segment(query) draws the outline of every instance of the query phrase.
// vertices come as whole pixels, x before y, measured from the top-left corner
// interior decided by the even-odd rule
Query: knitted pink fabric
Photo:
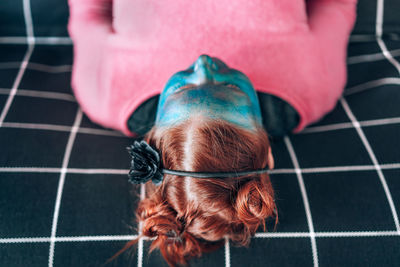
[[[170,1],[144,0],[69,0],[70,10],[69,32],[74,43],[74,63],[72,77],[72,86],[76,97],[83,110],[91,120],[104,126],[119,130],[129,136],[134,135],[128,130],[127,121],[130,115],[148,98],[161,93],[169,77],[178,71],[185,69],[195,61],[199,55],[204,54],[219,58],[232,68],[240,70],[249,77],[256,90],[278,96],[292,105],[300,114],[300,122],[295,132],[316,121],[333,109],[344,88],[346,81],[346,56],[348,39],[356,18],[356,0],[313,0],[306,3],[302,0],[210,0],[194,1],[178,0]]]

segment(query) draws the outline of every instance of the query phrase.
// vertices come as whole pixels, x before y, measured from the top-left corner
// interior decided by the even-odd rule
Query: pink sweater
[[[193,1],[181,0],[168,1],[146,0],[69,0],[70,10],[69,32],[74,44],[74,63],[72,77],[72,86],[76,97],[83,110],[91,120],[104,126],[119,130],[130,137],[135,135],[128,130],[127,121],[130,115],[147,99],[161,93],[169,77],[176,72],[187,68],[202,54],[218,57],[231,67],[240,70],[248,76],[257,91],[268,93],[279,97],[293,106],[300,115],[300,122],[295,132],[316,121],[333,109],[344,88],[346,81],[346,57],[348,38],[356,18],[356,0],[313,0],[306,3],[302,0],[212,0]]]

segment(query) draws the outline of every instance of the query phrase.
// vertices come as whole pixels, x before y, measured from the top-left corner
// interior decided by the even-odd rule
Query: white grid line
[[[362,142],[368,153],[378,175],[386,195],[392,214],[395,226],[398,232],[400,233],[400,226],[398,217],[393,200],[384,175],[375,155],[367,139],[356,118],[352,112],[345,99],[341,97],[340,102],[346,113],[352,122],[354,127],[358,134]]]
[[[308,168],[301,169],[299,170],[303,173],[314,173],[335,172],[339,172],[358,171],[375,170],[375,166],[373,165],[368,165],[364,166],[346,166],[326,167],[322,167]],[[397,169],[400,167],[400,163],[395,163],[393,164],[384,164],[380,165],[382,169]]]
[[[337,172],[362,171],[376,170],[375,165],[359,165],[357,166],[344,166],[322,167],[306,168],[298,169],[303,173],[314,173]],[[87,175],[101,174],[120,175],[127,175],[129,171],[128,169],[115,169],[79,168],[67,168],[66,171],[67,173]],[[0,173],[61,173],[62,168],[41,167],[0,167]],[[295,174],[297,169],[287,169],[283,168],[281,169],[275,169],[268,172],[272,175],[287,174]],[[380,164],[379,167],[384,170],[400,169],[400,163],[393,163],[389,164]]]
[[[56,237],[53,239],[50,237],[36,237],[4,238],[0,238],[0,244],[31,243],[49,243],[53,240],[55,242],[90,242],[113,241],[129,241],[138,237],[138,235],[103,235],[99,236],[64,236]],[[351,231],[347,232],[315,232],[313,236],[320,238],[330,238],[337,237],[335,238],[352,237],[375,237],[398,236],[400,235],[397,231]],[[310,238],[311,234],[308,232],[286,232],[278,233],[262,232],[258,232],[251,238]],[[156,238],[143,237],[144,240],[152,240]]]
[[[4,122],[2,128],[15,128],[28,129],[41,130],[58,131],[67,132],[71,131],[69,126],[57,125],[48,124],[30,123],[20,123],[8,122]],[[112,130],[106,130],[83,127],[78,130],[78,133],[97,135],[113,136],[120,137],[125,137],[122,133]]]
[[[0,167],[0,173],[3,172],[8,172],[12,173],[16,172],[41,173],[60,173],[64,169],[60,168],[53,168],[31,167]],[[66,168],[66,172],[68,173],[77,174],[108,174],[127,175],[129,171],[130,170],[118,169],[93,169],[87,168],[89,169],[73,168]]]
[[[21,64],[21,62],[19,61],[15,61],[11,62],[0,62],[0,69],[11,69],[20,68]],[[28,66],[27,67],[28,69]]]
[[[375,42],[376,40],[376,35],[372,34],[352,34],[349,39],[349,43],[370,42]],[[385,33],[385,38],[387,38],[391,40],[398,40],[400,39],[400,35],[396,33]]]
[[[380,86],[385,85],[400,85],[400,79],[396,77],[386,77],[384,78],[371,81],[351,87],[345,90],[343,94],[344,96],[350,95],[364,91],[369,89],[373,89]]]
[[[357,64],[359,63],[372,62],[382,60],[386,60],[386,57],[381,53],[374,53],[372,54],[368,54],[355,56],[351,56],[347,58],[347,65]],[[400,49],[395,49],[389,51],[392,56],[400,56]]]
[[[118,241],[131,240],[137,238],[137,235],[105,235],[101,236],[77,236],[57,237],[53,238],[49,237],[37,237],[15,238],[6,238],[0,239],[0,244],[15,243],[48,243],[52,242],[53,239],[55,243],[56,242],[81,242],[104,241]]]
[[[319,238],[334,237],[371,237],[394,236],[399,236],[399,233],[396,231],[351,231],[347,232],[314,232],[314,236]],[[270,233],[260,232],[255,234],[254,238],[310,238],[311,234],[308,232],[292,232],[274,233]]]
[[[75,97],[70,94],[64,93],[52,92],[46,91],[26,90],[21,89],[17,90],[16,95],[20,96],[24,96],[42,98],[54,99],[67,101],[76,103],[76,101]],[[0,94],[9,95],[11,91],[11,89],[1,88],[0,89]]]
[[[371,170],[375,172],[376,168],[374,165],[360,165],[356,166],[343,166],[325,167],[303,168],[299,170],[303,173],[326,173],[339,172],[360,171],[367,171]],[[294,174],[296,173],[296,169],[276,169],[269,172],[271,175],[286,174]],[[392,169],[399,169],[400,167],[400,163],[392,163],[390,164],[383,164],[379,165],[381,169],[389,170]]]
[[[63,190],[68,165],[71,153],[75,139],[77,133],[82,119],[82,113],[81,109],[78,109],[74,123],[72,127],[66,148],[62,164],[62,167],[60,175],[57,193],[55,205],[52,225],[51,234],[51,239],[49,253],[49,258],[48,263],[49,267],[53,267],[54,250],[55,246],[55,242],[54,242],[56,235],[59,212]]]
[[[51,73],[60,73],[71,72],[72,68],[72,65],[55,65],[57,66],[51,65],[36,63],[31,62],[31,63],[28,64],[28,69],[44,72]]]
[[[36,63],[30,62],[26,67],[26,69],[45,72],[50,73],[58,73],[71,72],[72,68],[72,65],[51,65]],[[0,62],[0,69],[10,69],[19,68],[21,62],[17,61],[12,61],[14,62]]]
[[[400,75],[400,64],[393,57],[387,49],[386,45],[385,44],[382,39],[382,29],[383,25],[384,9],[384,0],[377,0],[376,21],[376,32],[377,42],[382,51],[383,54],[392,65],[396,68]]]
[[[108,130],[96,129],[92,128],[82,127],[81,129],[80,127],[79,133],[84,134],[100,135],[111,136],[126,138],[126,136],[121,133],[114,130]]]
[[[325,237],[323,238],[330,237],[371,237],[390,236],[399,236],[400,234],[399,232],[395,231],[353,231],[351,232],[321,232],[316,234],[317,237]]]
[[[123,170],[117,169],[85,169],[71,168],[66,170],[68,170],[68,173],[77,174],[102,174],[107,173],[105,174],[123,175],[128,175],[129,171],[130,170],[126,170],[122,169]]]
[[[59,37],[53,36],[55,37],[35,37],[35,43],[39,45],[72,45],[72,41],[71,38],[67,37]],[[13,45],[24,44],[29,44],[30,39],[24,36],[15,37],[13,36],[2,36],[4,37],[0,37],[0,44],[9,44]]]
[[[6,122],[4,123],[3,124],[3,128],[14,128],[27,129],[44,130],[59,131],[66,132],[70,132],[71,127],[69,126],[58,125],[54,125],[35,123],[20,123]]]
[[[26,36],[28,44],[28,45],[33,44],[35,43],[35,39],[33,31],[33,27],[32,16],[31,11],[30,0],[23,0],[23,10],[24,18],[26,26],[26,30],[27,36]]]
[[[35,39],[33,35],[33,31],[32,18],[30,7],[30,0],[23,0],[23,10],[27,36],[28,44],[27,52],[26,52],[13,85],[4,107],[0,116],[0,129],[2,126],[5,118],[10,108],[19,85],[21,81],[26,68],[35,46]]]
[[[311,238],[311,236],[310,232],[268,232],[257,232],[259,233],[255,233],[254,238]],[[316,232],[315,235],[316,237]]]
[[[327,125],[319,126],[315,126],[307,128],[306,128],[301,132],[296,134],[304,134],[320,132],[325,132],[329,131],[353,128],[353,124],[350,122],[346,122],[344,123],[339,123]],[[380,126],[392,124],[399,124],[400,122],[400,117],[393,117],[395,118],[380,119],[372,120],[368,120],[359,122],[360,126],[366,127],[373,126]]]
[[[138,235],[104,235],[100,236],[72,236],[56,237],[53,239],[50,237],[33,237],[11,238],[0,238],[0,244],[23,243],[49,243],[52,239],[56,242],[90,242],[113,241],[128,241],[134,239],[138,237]],[[395,236],[399,236],[399,233],[396,231],[351,231],[347,232],[316,232],[314,236],[320,238],[335,237],[339,238],[344,237],[376,237]],[[260,232],[255,234],[253,238],[310,238],[310,232],[292,232],[272,233]],[[149,241],[155,238],[151,238],[144,237],[142,238]]]
[[[326,125],[318,126],[314,126],[306,128],[302,131],[296,134],[299,134],[297,135],[305,134],[323,132],[327,132],[336,130],[340,130],[352,128],[352,126],[351,122],[346,122],[342,123],[338,123]]]
[[[225,251],[225,267],[229,267],[231,266],[230,261],[231,263],[230,256],[230,242],[228,237],[225,237],[225,246],[224,244],[225,248],[224,247]]]
[[[140,267],[142,267],[143,263],[143,238],[141,237],[138,242],[138,262],[137,266]],[[144,200],[146,195],[145,184],[141,184],[140,189],[140,201]],[[142,233],[143,226],[143,222],[141,220],[139,223],[139,235],[143,234]]]
[[[359,122],[361,126],[380,126],[384,125],[395,124],[400,123],[400,117],[396,118],[392,118],[382,119],[371,120],[363,121]]]
[[[311,242],[313,261],[314,266],[317,267],[319,266],[318,259],[318,254],[316,242],[314,229],[311,212],[308,199],[307,194],[302,175],[298,161],[294,149],[290,140],[288,136],[283,137],[287,148],[294,167],[295,167],[297,179],[299,184],[305,209],[307,221],[309,229]]]

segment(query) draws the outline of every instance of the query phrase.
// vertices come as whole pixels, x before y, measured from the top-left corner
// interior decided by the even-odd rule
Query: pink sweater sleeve
[[[323,92],[320,90],[315,90],[311,96],[310,103],[314,103],[317,108],[321,103],[325,103],[327,106],[323,108],[319,107],[314,116],[302,116],[308,118],[308,120],[302,120],[294,132],[301,131],[305,126],[318,120],[325,114],[333,109],[345,86],[347,79],[346,63],[348,39],[356,21],[356,14],[357,0],[311,0],[307,2],[308,23],[310,32],[314,36],[316,44],[320,51],[321,59],[318,64],[320,68],[324,68],[330,74],[325,77],[323,84],[328,89]],[[321,110],[325,111],[321,114]]]
[[[323,52],[327,63],[333,71],[337,71],[336,75],[331,75],[342,82],[344,87],[346,80],[346,62],[348,39],[353,28],[356,18],[356,8],[357,0],[312,0],[307,3],[307,7],[309,15],[309,28],[316,37]]]
[[[111,116],[117,116],[110,109],[110,101],[112,98],[110,88],[102,85],[108,84],[104,79],[106,69],[104,67],[105,56],[107,55],[107,41],[109,37],[113,32],[112,23],[112,0],[69,0],[70,14],[68,29],[74,44],[74,63],[72,74],[72,86],[74,94],[80,106],[87,116],[94,122],[106,127],[116,129],[120,129],[119,120]],[[127,129],[121,129],[127,136],[133,136]]]

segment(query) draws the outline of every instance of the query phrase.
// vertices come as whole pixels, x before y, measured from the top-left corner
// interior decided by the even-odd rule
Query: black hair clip
[[[131,163],[131,167],[128,175],[129,177],[129,182],[136,184],[146,183],[148,180],[152,179],[152,182],[157,185],[161,184],[163,179],[163,175],[160,169],[161,159],[158,151],[151,147],[146,141],[142,140],[141,142],[135,141],[134,140],[134,144],[127,148],[132,158]]]

